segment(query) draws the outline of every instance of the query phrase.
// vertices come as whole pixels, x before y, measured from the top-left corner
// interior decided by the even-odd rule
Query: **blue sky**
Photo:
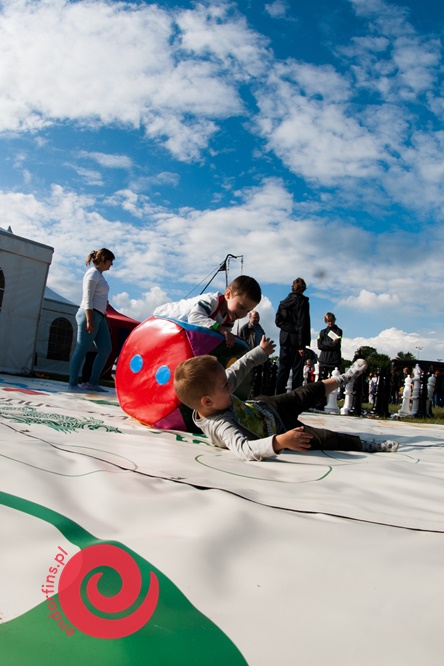
[[[317,337],[326,311],[333,311],[344,331],[343,354],[347,359],[364,343],[392,356],[402,350],[433,360],[444,357],[444,329],[442,311],[444,184],[444,107],[443,44],[444,10],[441,3],[429,1],[389,2],[381,0],[316,0],[312,2],[245,0],[234,2],[83,2],[3,0],[0,7],[0,227],[56,248],[47,284],[66,298],[79,303],[85,259],[90,250],[106,246],[118,257],[107,277],[111,287],[110,301],[117,309],[139,320],[147,318],[158,304],[182,298],[214,272],[228,253],[244,258],[231,262],[229,276],[232,280],[241,271],[257,278],[265,294],[259,308],[265,330],[277,340],[273,314],[298,275],[306,279],[311,306],[313,340]],[[209,289],[224,288],[222,273]]]

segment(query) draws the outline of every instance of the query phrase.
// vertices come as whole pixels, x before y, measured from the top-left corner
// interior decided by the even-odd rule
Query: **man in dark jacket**
[[[252,369],[252,385],[250,398],[256,397],[260,395],[274,395],[275,385],[275,375],[274,373],[275,367],[269,359],[264,363]],[[266,334],[260,323],[260,315],[256,310],[252,310],[249,316],[249,322],[240,329],[239,337],[247,343],[250,349],[252,349],[260,344],[262,337]]]
[[[309,304],[309,299],[302,294],[306,289],[306,283],[301,277],[293,280],[292,291],[279,305],[275,320],[276,325],[280,330],[280,347],[279,366],[276,385],[276,394],[285,393],[290,371],[292,371],[292,390],[302,386],[303,380],[303,369],[305,348],[310,345],[311,335]]]
[[[259,322],[260,318],[259,313],[255,310],[250,312],[249,318],[249,322],[240,328],[239,337],[242,339],[248,344],[250,350],[259,345],[263,335],[265,335],[264,329],[262,327]]]
[[[340,371],[341,361],[341,352],[342,330],[336,324],[336,319],[334,313],[327,312],[324,317],[324,321],[328,326],[321,330],[318,337],[317,344],[318,348],[321,352],[319,356],[319,381],[330,377],[332,372],[336,367]],[[322,411],[327,403],[326,398],[315,407]]]
[[[336,319],[334,313],[327,312],[324,317],[324,321],[327,325],[326,329],[321,330],[318,337],[317,344],[318,348],[321,352],[319,356],[319,380],[326,379],[335,368],[341,369],[341,344],[343,331],[336,325]]]

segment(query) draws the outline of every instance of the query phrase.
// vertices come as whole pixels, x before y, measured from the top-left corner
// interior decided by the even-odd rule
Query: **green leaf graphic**
[[[149,587],[150,572],[154,572],[159,580],[160,592],[159,601],[152,617],[139,631],[123,638],[115,639],[100,639],[89,636],[76,629],[71,637],[65,633],[66,626],[73,627],[64,615],[61,629],[58,622],[48,616],[53,612],[46,601],[19,617],[0,625],[0,650],[2,666],[80,666],[84,664],[90,666],[137,666],[141,664],[152,666],[243,666],[247,663],[237,648],[219,628],[192,605],[178,588],[159,570],[127,547],[117,542],[106,542],[99,540],[76,523],[61,514],[40,505],[15,496],[0,492],[0,503],[51,524],[69,541],[81,549],[97,544],[109,543],[124,550],[135,559],[142,575],[142,590],[146,591]],[[105,569],[100,580],[100,592],[108,596],[116,593],[119,583],[114,572]],[[50,600],[61,610],[58,594]]]

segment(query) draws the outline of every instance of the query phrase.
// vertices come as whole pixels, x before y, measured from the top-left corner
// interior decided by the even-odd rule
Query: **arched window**
[[[47,358],[52,360],[69,361],[72,342],[73,340],[73,327],[69,320],[63,317],[58,317],[51,323],[48,343]]]
[[[5,281],[4,274],[1,268],[0,269],[0,309],[1,311],[2,304],[5,288]]]

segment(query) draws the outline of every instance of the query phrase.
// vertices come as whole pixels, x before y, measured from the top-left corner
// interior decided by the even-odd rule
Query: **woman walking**
[[[99,385],[99,379],[112,348],[109,329],[106,317],[106,311],[108,300],[109,286],[102,274],[113,265],[115,257],[110,250],[103,248],[91,252],[86,259],[86,265],[94,264],[86,272],[83,279],[83,296],[76,318],[78,328],[77,333],[77,344],[71,360],[68,391],[73,392],[108,392]],[[78,379],[82,365],[89,350],[93,341],[98,352],[92,367],[90,381],[79,386]]]

